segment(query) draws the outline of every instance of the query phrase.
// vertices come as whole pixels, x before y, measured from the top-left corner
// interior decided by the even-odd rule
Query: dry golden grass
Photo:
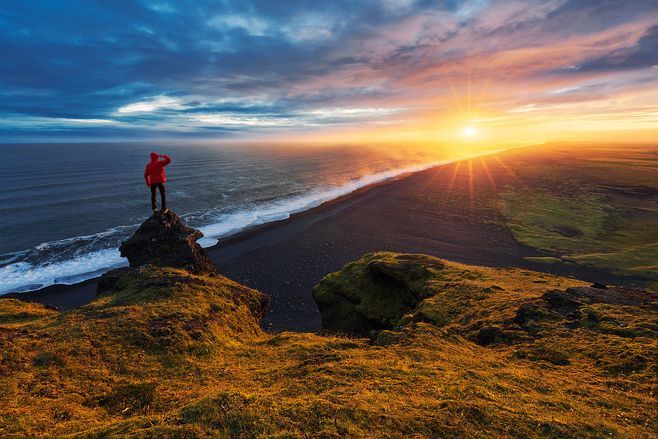
[[[293,333],[267,334],[259,329],[255,316],[259,293],[226,279],[194,276],[180,270],[145,267],[121,280],[115,289],[80,309],[60,314],[37,305],[11,300],[0,300],[0,437],[385,437],[392,438],[435,437],[651,437],[656,427],[655,375],[650,363],[622,368],[623,359],[656,354],[655,309],[597,304],[586,311],[598,313],[598,324],[567,327],[560,320],[542,319],[527,339],[481,346],[473,341],[480,328],[489,325],[505,326],[524,302],[535,300],[550,289],[578,286],[583,282],[528,271],[476,267],[447,263],[441,268],[434,268],[428,280],[436,292],[373,344],[369,339]],[[379,260],[396,265],[398,254],[375,254],[357,263]],[[443,266],[437,259],[417,255],[418,263],[431,267]]]

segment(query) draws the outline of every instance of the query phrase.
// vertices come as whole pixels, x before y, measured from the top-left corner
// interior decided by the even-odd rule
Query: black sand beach
[[[273,331],[314,331],[320,328],[320,317],[312,297],[312,290],[322,277],[369,252],[384,251],[423,253],[463,263],[502,267],[514,266],[574,276],[584,280],[614,282],[614,276],[581,267],[550,266],[528,263],[523,257],[539,255],[537,251],[518,244],[504,225],[496,204],[496,191],[506,184],[519,184],[511,171],[492,156],[441,166],[366,188],[280,222],[232,236],[207,250],[223,275],[271,295],[270,310],[263,320],[264,327]],[[31,300],[67,309],[89,303],[95,296],[95,280],[91,280],[73,285],[56,285],[32,292],[12,295],[25,300]]]

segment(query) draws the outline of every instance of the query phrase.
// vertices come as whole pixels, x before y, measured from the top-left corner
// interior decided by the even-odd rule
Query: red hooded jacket
[[[153,184],[164,183],[166,182],[166,177],[164,167],[170,163],[171,163],[170,157],[166,155],[163,155],[164,159],[163,161],[158,160],[159,155],[156,153],[150,153],[151,162],[147,164],[144,173],[144,178],[148,187]]]

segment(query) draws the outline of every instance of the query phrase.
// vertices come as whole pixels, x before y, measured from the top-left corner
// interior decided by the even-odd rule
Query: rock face
[[[339,272],[328,275],[315,287],[313,294],[321,315],[323,329],[333,332],[358,335],[363,335],[376,330],[390,329],[397,326],[403,316],[414,309],[422,300],[436,292],[427,287],[425,280],[430,276],[429,269],[441,269],[441,261],[420,255],[398,255],[394,257],[383,253],[367,255],[357,262],[348,265]]]
[[[142,224],[132,237],[122,243],[120,247],[121,255],[128,258],[130,267],[136,268],[147,264],[164,267],[182,268],[196,274],[216,274],[216,267],[206,252],[196,241],[204,235],[199,230],[186,226],[174,212],[170,211],[166,213],[156,212]]]

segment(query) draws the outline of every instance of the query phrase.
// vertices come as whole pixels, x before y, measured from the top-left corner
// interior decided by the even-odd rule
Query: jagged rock
[[[543,326],[558,323],[571,328],[576,328],[584,325],[589,326],[598,324],[600,319],[593,310],[589,308],[590,305],[600,303],[616,306],[653,307],[658,310],[658,294],[650,291],[645,291],[621,287],[610,286],[604,289],[592,287],[571,287],[564,290],[557,289],[544,293],[541,297],[528,300],[520,304],[511,323],[519,325],[522,329],[537,334]]]
[[[199,230],[186,226],[174,212],[170,211],[166,213],[156,212],[142,224],[132,237],[122,243],[120,247],[121,255],[128,258],[130,267],[139,267],[146,264],[165,267],[184,268],[196,274],[216,274],[216,267],[205,251],[196,241],[204,235]]]
[[[526,327],[529,322],[544,320],[548,316],[547,307],[543,306],[534,299],[532,300],[521,304],[516,311],[515,316],[511,321],[525,327]]]
[[[604,289],[592,287],[571,287],[564,290],[554,290],[544,293],[538,301],[534,299],[520,306],[517,312],[517,319],[523,321],[540,318],[550,312],[561,314],[567,314],[586,305],[597,303],[602,303],[614,305],[639,306],[652,303],[658,300],[658,294],[648,291],[643,291],[620,287],[607,287]],[[530,309],[543,310],[543,314],[533,317],[529,315]]]

